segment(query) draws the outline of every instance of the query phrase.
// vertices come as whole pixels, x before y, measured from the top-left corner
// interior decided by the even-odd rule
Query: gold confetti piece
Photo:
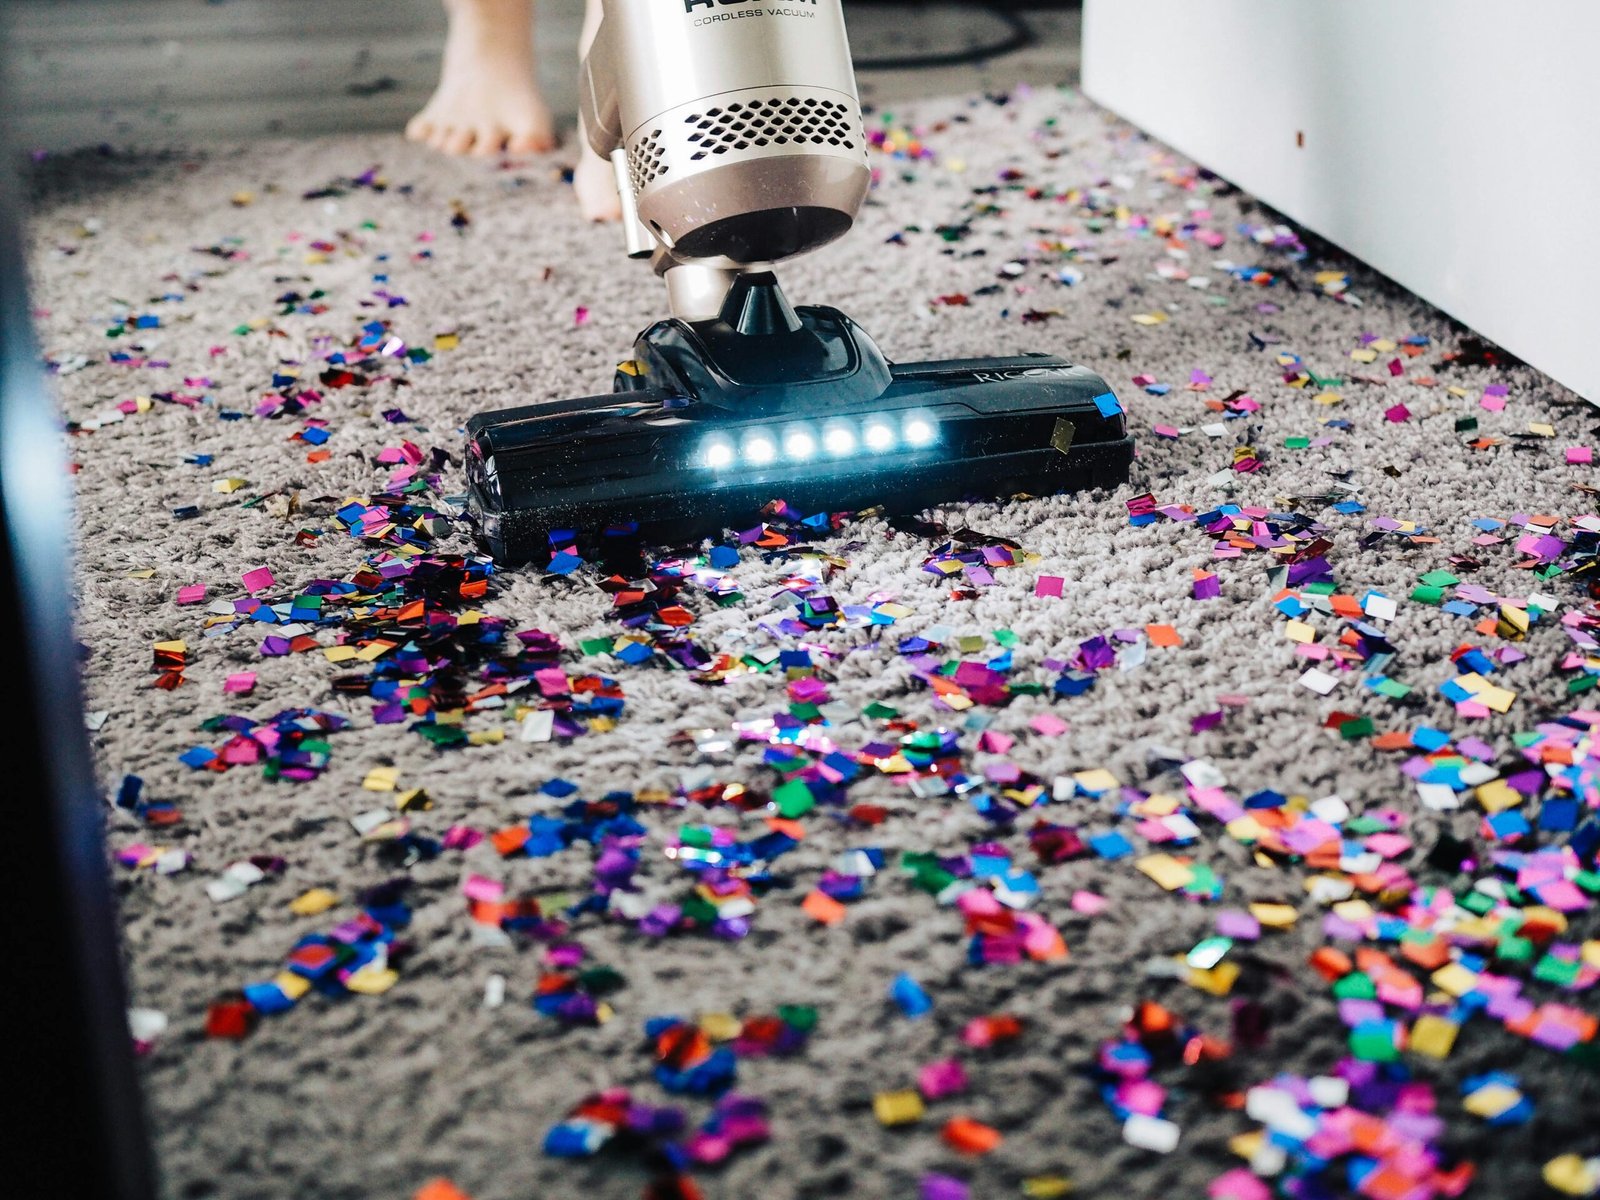
[[[729,1041],[739,1036],[743,1028],[743,1022],[730,1013],[707,1013],[702,1015],[699,1021],[699,1027],[706,1037],[715,1042]]]
[[[1478,981],[1478,974],[1457,963],[1449,963],[1433,972],[1430,978],[1433,984],[1447,993],[1458,998],[1473,990]]]
[[[1255,1158],[1265,1140],[1265,1134],[1263,1130],[1255,1130],[1236,1135],[1228,1140],[1227,1146],[1230,1152],[1237,1156],[1246,1160],[1251,1160]]]
[[[491,730],[477,731],[468,735],[468,742],[472,745],[495,745],[503,743],[505,738],[505,730],[497,728]]]
[[[1460,1027],[1447,1019],[1433,1014],[1423,1014],[1416,1019],[1412,1026],[1407,1047],[1410,1051],[1441,1060],[1448,1057],[1452,1050]]]
[[[1546,1163],[1543,1169],[1543,1179],[1552,1189],[1566,1195],[1583,1197],[1592,1195],[1600,1185],[1600,1165],[1595,1165],[1576,1154],[1569,1153],[1558,1156]]]
[[[1248,907],[1250,913],[1264,926],[1277,929],[1288,929],[1294,926],[1298,917],[1298,912],[1293,906],[1281,903],[1263,902],[1251,902]]]
[[[875,1115],[883,1126],[891,1127],[915,1122],[921,1119],[925,1111],[922,1099],[915,1090],[890,1091],[875,1094],[873,1105]]]
[[[156,653],[177,654],[187,654],[187,649],[185,641],[181,640],[155,642],[153,648]]]
[[[1485,1119],[1496,1117],[1522,1100],[1522,1094],[1518,1089],[1502,1084],[1489,1084],[1470,1093],[1463,1098],[1462,1106],[1467,1112]]]
[[[1051,1200],[1068,1195],[1072,1190],[1072,1182],[1065,1177],[1053,1175],[1026,1177],[1022,1182],[1022,1193],[1033,1200]]]
[[[1224,961],[1209,969],[1188,967],[1186,980],[1190,985],[1215,996],[1227,996],[1237,980],[1241,970],[1239,965],[1230,961]]]
[[[1495,813],[1520,805],[1523,801],[1522,795],[1502,780],[1493,780],[1480,785],[1475,791],[1475,797],[1486,812]]]
[[[345,981],[345,986],[349,991],[367,995],[379,995],[392,988],[399,978],[398,973],[392,969],[367,966],[351,974]]]
[[[1308,623],[1297,620],[1289,620],[1284,627],[1285,636],[1290,640],[1302,644],[1309,644],[1315,642],[1317,638],[1317,629]]]
[[[328,888],[312,888],[289,902],[289,908],[295,915],[308,916],[321,914],[339,903],[339,896]]]
[[[419,787],[400,792],[396,799],[396,806],[398,810],[405,812],[426,811],[434,806],[431,798],[424,789]]]
[[[1225,828],[1227,833],[1236,840],[1246,844],[1260,839],[1264,832],[1264,827],[1254,817],[1247,814],[1228,823]]]
[[[1180,862],[1169,854],[1159,853],[1142,857],[1135,862],[1136,868],[1145,874],[1165,890],[1171,891],[1184,887],[1193,881],[1194,873],[1191,867]]]
[[[154,577],[156,571],[152,568],[141,568],[129,572],[125,577],[131,579],[148,579]],[[232,616],[228,619],[233,620]]]
[[[384,792],[395,790],[400,774],[399,768],[391,766],[372,768],[364,778],[361,785],[364,790]]]
[[[1134,323],[1146,326],[1154,326],[1166,322],[1171,318],[1164,311],[1158,310],[1156,312],[1135,314],[1131,318]]]
[[[442,332],[435,335],[434,342],[434,351],[439,352],[454,350],[459,346],[459,333],[453,332]]]
[[[311,988],[311,981],[293,972],[287,971],[281,971],[273,978],[272,983],[291,1001],[296,1001],[305,995]]]
[[[1119,780],[1106,768],[1095,768],[1075,773],[1073,778],[1080,789],[1092,793],[1103,792],[1119,786]]]
[[[323,652],[327,661],[333,663],[348,661],[357,657],[358,652],[356,647],[347,645],[340,646],[324,647]]]
[[[1364,923],[1374,915],[1372,907],[1366,900],[1358,899],[1351,899],[1332,905],[1332,912],[1343,921],[1359,924]]]
[[[1529,422],[1528,431],[1542,437],[1550,438],[1555,436],[1555,429],[1549,423],[1535,422]]]

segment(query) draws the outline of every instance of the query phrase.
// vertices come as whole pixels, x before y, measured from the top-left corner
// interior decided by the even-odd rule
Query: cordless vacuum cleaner
[[[478,414],[466,424],[471,513],[482,541],[502,564],[543,559],[555,540],[626,529],[667,544],[693,540],[753,519],[765,503],[780,498],[802,511],[917,510],[960,498],[1112,486],[1125,480],[1134,450],[1123,412],[1104,379],[1083,366],[1045,355],[892,364],[850,318],[832,307],[790,305],[771,265],[834,241],[850,228],[868,190],[871,171],[840,0],[605,0],[603,22],[581,69],[581,122],[589,144],[615,167],[629,257],[647,258],[665,283],[672,316],[645,329],[615,374],[612,393]]]

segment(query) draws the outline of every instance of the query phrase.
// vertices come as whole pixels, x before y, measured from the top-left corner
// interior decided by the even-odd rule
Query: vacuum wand
[[[580,72],[581,127],[592,149],[615,164],[629,255],[651,258],[657,272],[667,279],[673,314],[688,321],[713,317],[734,274],[774,263],[822,246],[849,231],[871,182],[866,143],[840,0],[605,0],[603,20]],[[698,278],[694,287],[674,286],[672,273],[684,267]]]
[[[833,307],[790,305],[772,266],[823,246],[849,232],[872,181],[866,141],[840,0],[605,0],[603,20],[580,70],[582,136],[616,171],[628,255],[648,259],[665,284],[671,316],[640,333],[609,394],[481,413],[467,422],[470,507],[482,540],[502,563],[539,560],[555,541],[620,526],[662,539],[685,540],[713,534],[774,498],[840,512],[881,504],[908,510],[969,495],[1004,495],[1116,484],[1125,480],[1133,449],[1118,399],[1094,371],[1049,355],[892,365],[863,330]]]

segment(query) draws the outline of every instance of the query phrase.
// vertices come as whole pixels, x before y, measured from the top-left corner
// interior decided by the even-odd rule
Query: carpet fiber
[[[742,546],[734,567],[702,570],[673,601],[695,618],[638,664],[581,644],[625,634],[599,570],[509,572],[464,606],[558,638],[567,674],[615,679],[625,703],[615,720],[564,713],[551,740],[522,741],[519,714],[544,687],[450,713],[483,678],[440,683],[431,725],[348,682],[386,660],[329,661],[328,648],[368,644],[336,590],[318,613],[293,598],[395,558],[393,535],[351,536],[349,502],[425,481],[406,501],[446,513],[462,488],[460,423],[482,409],[603,390],[636,331],[664,311],[661,287],[621,255],[614,230],[581,224],[553,157],[491,168],[445,161],[389,137],[283,142],[202,151],[79,155],[38,163],[32,229],[35,305],[76,463],[78,607],[94,746],[112,800],[125,774],[144,780],[137,804],[107,809],[112,849],[136,863],[139,845],[187,852],[186,870],[115,864],[133,1003],[167,1018],[142,1062],[166,1192],[173,1197],[400,1197],[443,1175],[474,1197],[639,1196],[649,1168],[619,1145],[577,1161],[543,1155],[545,1133],[589,1093],[615,1085],[703,1120],[711,1102],[664,1092],[642,1032],[649,1018],[816,1007],[816,1029],[797,1055],[739,1054],[737,1091],[767,1103],[773,1136],[693,1175],[708,1197],[947,1196],[1016,1196],[1024,1178],[1064,1175],[1083,1196],[1192,1197],[1239,1164],[1226,1141],[1260,1125],[1225,1098],[1283,1072],[1327,1073],[1348,1053],[1344,1023],[1310,952],[1363,939],[1359,920],[1330,943],[1304,855],[1257,854],[1204,810],[1216,796],[1342,797],[1354,811],[1347,845],[1386,827],[1406,838],[1385,865],[1461,891],[1476,877],[1423,861],[1446,832],[1484,849],[1479,803],[1432,809],[1374,735],[1433,726],[1514,770],[1513,734],[1567,710],[1579,585],[1529,569],[1564,557],[1516,547],[1531,514],[1549,514],[1561,539],[1591,506],[1592,468],[1565,455],[1593,439],[1591,409],[1379,277],[1282,227],[1273,215],[1071,93],[927,101],[873,121],[917,132],[923,156],[873,154],[881,181],[850,238],[783,271],[791,298],[843,307],[897,360],[1047,350],[1097,367],[1122,396],[1141,447],[1131,483],[1114,493],[956,505],[932,515],[966,547],[994,546],[989,573],[923,569],[950,538],[868,516],[820,533],[789,525],[789,553]],[[1473,1196],[1535,1196],[1548,1158],[1597,1152],[1594,1072],[1481,1016],[1465,1023],[1448,1059],[1407,1052],[1402,1061],[1436,1087],[1443,1130],[1406,1132],[1479,1165]],[[504,883],[506,898],[590,895],[597,852],[585,840],[542,858],[470,841],[572,804],[555,779],[590,801],[619,790],[651,797],[633,892],[571,918],[567,941],[624,977],[603,1024],[570,1026],[528,1004],[560,948],[462,895],[471,876]],[[772,864],[744,938],[640,932],[635,904],[683,901],[693,882],[663,853],[686,824],[768,834],[762,801],[812,753],[730,734],[801,705],[858,776],[835,787],[814,771],[803,841]],[[1349,613],[1306,614],[1327,659],[1309,662],[1275,600],[1285,580],[1271,547],[1237,552],[1177,512],[1130,524],[1129,502],[1149,491],[1160,506],[1254,505],[1323,522],[1338,593],[1394,597],[1387,676],[1412,688],[1395,698],[1366,687]],[[903,852],[958,856],[989,840],[1038,880],[1032,910],[1061,933],[1070,956],[972,965],[962,915],[901,869]],[[1101,1046],[1144,998],[1235,1050],[1225,1062],[1157,1069],[1182,1139],[1170,1155],[1129,1146],[1093,1072]],[[391,948],[398,979],[382,994],[306,997],[237,1038],[206,1035],[237,988],[275,977],[297,940],[357,918],[363,897],[386,929],[412,914]],[[180,756],[302,707],[346,718],[306,780],[186,765]],[[1180,801],[1200,827],[1161,849],[1212,868],[1220,899],[1166,891],[1133,863],[1152,849],[1132,791],[1052,782],[1091,768]],[[1231,996],[1190,985],[1172,962],[1250,901],[1294,905],[1298,922],[1234,944]],[[870,705],[960,741],[942,767],[982,785],[950,791],[877,770],[907,728]],[[971,1088],[895,1129],[874,1119],[874,1094],[913,1087],[923,1063],[962,1059]],[[1516,1072],[1537,1113],[1530,1123],[1491,1129],[1461,1108],[1460,1080],[1491,1068]],[[881,846],[886,864],[832,926],[800,907],[843,850]],[[1460,645],[1482,646],[1511,710],[1468,717],[1442,691]],[[1026,834],[1039,816],[1090,836],[1121,830],[1136,854],[1040,863]],[[1475,630],[1501,596],[1519,605],[1546,609],[1523,642]],[[1412,589],[1440,569],[1490,594],[1450,612]],[[985,1156],[954,1153],[940,1131],[964,1115],[1004,1136]],[[975,1016],[1017,1015],[1022,1034],[985,1050],[961,1040]],[[933,1011],[913,1020],[888,998],[901,971],[927,989]],[[255,859],[265,876],[228,900],[207,894],[231,865]],[[683,635],[734,672],[682,670],[670,642]],[[1525,994],[1594,1011],[1593,995],[1533,979]],[[465,533],[444,519],[430,554],[471,553]],[[845,613],[806,624],[796,598],[823,594]],[[339,897],[324,914],[299,915],[289,902],[318,887]],[[411,824],[361,836],[351,822],[376,808]],[[250,618],[246,575],[256,590],[294,629]],[[1560,943],[1596,936],[1592,911],[1578,905]],[[1463,253],[1516,253],[1511,226]],[[1220,597],[1194,599],[1196,569],[1217,573]],[[823,688],[784,675],[805,650]],[[952,677],[932,668],[958,658],[997,669]],[[1333,680],[1326,698],[1298,681],[1309,666]],[[888,810],[877,827],[845,815],[856,804]],[[484,1004],[493,975],[507,982],[503,1006]],[[435,745],[459,729],[487,744]],[[416,787],[432,807],[395,808]],[[899,643],[932,638],[931,661]],[[1343,1166],[1320,1193],[1346,1194]]]

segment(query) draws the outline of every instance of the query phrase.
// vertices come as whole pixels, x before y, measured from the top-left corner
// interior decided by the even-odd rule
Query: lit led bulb
[[[732,446],[725,440],[719,438],[708,441],[704,447],[702,457],[705,465],[712,469],[724,469],[733,463],[735,455]]]
[[[816,451],[816,440],[812,433],[802,428],[787,432],[784,438],[784,452],[791,459],[802,460],[810,458]]]
[[[920,416],[912,416],[907,418],[903,428],[905,440],[912,446],[917,447],[927,446],[935,440],[936,434],[935,426],[928,418]]]
[[[827,430],[824,434],[823,441],[824,447],[830,455],[839,456],[847,455],[853,452],[856,446],[856,436],[849,428],[842,426],[837,426]]]
[[[764,465],[773,461],[778,450],[771,438],[764,434],[754,434],[746,439],[743,446],[744,458],[752,464]]]
[[[863,439],[867,448],[875,452],[882,452],[891,448],[895,441],[894,431],[886,424],[879,422],[874,422],[866,426],[863,435]]]

